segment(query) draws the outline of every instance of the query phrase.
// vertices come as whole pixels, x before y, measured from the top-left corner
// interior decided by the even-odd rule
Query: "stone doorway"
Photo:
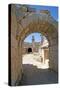
[[[32,48],[28,48],[28,53],[32,53]]]

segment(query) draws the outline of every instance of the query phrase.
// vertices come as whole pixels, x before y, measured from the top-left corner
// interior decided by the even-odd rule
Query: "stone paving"
[[[41,67],[39,68],[38,69],[35,61],[35,65],[32,64],[33,62],[32,63],[33,59],[32,57],[34,56],[31,54],[28,55],[25,56],[27,57],[23,57],[26,59],[25,62],[23,58],[23,76],[22,80],[21,85],[35,85],[39,84],[37,85],[43,84],[47,84],[58,83],[58,77],[57,73],[53,71],[48,68],[44,68],[42,69]],[[31,63],[28,62],[31,61]],[[40,64],[41,64],[41,63],[40,62]]]

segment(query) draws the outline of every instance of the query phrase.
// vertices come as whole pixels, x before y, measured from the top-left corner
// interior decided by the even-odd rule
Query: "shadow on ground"
[[[49,84],[58,83],[58,74],[55,72],[49,69],[38,69],[37,67],[30,64],[23,64],[23,74],[22,81],[18,84],[21,85],[36,85],[45,84]]]

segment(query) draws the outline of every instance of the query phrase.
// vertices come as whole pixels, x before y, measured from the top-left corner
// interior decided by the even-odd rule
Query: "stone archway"
[[[19,43],[23,44],[22,43],[25,37],[29,35],[29,34],[34,32],[38,32],[42,33],[46,38],[47,36],[47,38],[49,42],[49,55],[50,63],[49,64],[51,69],[55,70],[56,72],[58,67],[57,65],[58,61],[57,62],[58,58],[57,53],[58,49],[58,45],[57,40],[58,37],[57,32],[57,27],[52,23],[51,22],[49,19],[50,19],[50,17],[48,17],[48,20],[40,20],[41,18],[37,15],[39,14],[35,15],[37,14],[33,14],[30,16],[28,17],[30,18],[26,17],[26,18],[22,20],[22,24],[23,22],[25,24],[25,28],[23,25],[23,29],[24,28],[20,34],[19,41]],[[41,17],[44,18],[44,17],[45,16]],[[50,22],[47,21],[49,20]],[[36,18],[33,18],[34,17]],[[30,20],[31,20],[31,21],[30,22]],[[26,23],[27,22],[29,23]],[[21,48],[21,47],[20,46],[20,48]],[[20,56],[21,56],[21,55],[20,54]]]
[[[19,18],[18,21],[16,15],[15,11],[15,7],[12,7],[12,9],[11,13],[12,11],[11,15],[12,13],[11,18],[12,18],[11,21],[12,22],[11,25],[11,39],[12,37],[11,42],[12,42],[11,45],[12,46],[11,49],[12,47],[11,53],[12,51],[11,56],[11,85],[17,85],[18,80],[21,80],[22,76],[23,69],[22,66],[22,45],[23,41],[25,38],[25,37],[34,32],[38,32],[41,33],[48,39],[49,43],[49,58],[50,62],[49,63],[49,67],[55,71],[58,72],[58,22],[53,19],[51,15],[44,12],[44,11],[40,13],[34,13],[36,12],[28,14],[26,17],[22,18],[21,22]],[[18,32],[16,36],[16,31]]]
[[[32,52],[32,48],[28,48],[28,53],[31,53]]]

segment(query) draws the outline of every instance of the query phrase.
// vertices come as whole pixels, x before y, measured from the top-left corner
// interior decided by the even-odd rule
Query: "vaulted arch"
[[[51,69],[55,70],[56,72],[58,68],[57,64],[58,62],[58,54],[57,56],[58,48],[58,35],[57,26],[57,22],[55,21],[54,23],[54,19],[53,19],[49,16],[45,14],[44,15],[40,14],[41,15],[37,14],[31,14],[31,15],[27,17],[22,20],[20,25],[22,25],[23,29],[19,31],[21,31],[19,34],[19,41],[18,39],[19,46],[18,44],[19,48],[19,52],[21,57],[22,55],[20,54],[22,54],[21,50],[22,52],[21,48],[22,50],[22,45],[23,41],[25,38],[27,36],[32,33],[37,32],[41,33],[42,34],[48,39],[49,43],[49,55],[50,63],[49,64]]]

